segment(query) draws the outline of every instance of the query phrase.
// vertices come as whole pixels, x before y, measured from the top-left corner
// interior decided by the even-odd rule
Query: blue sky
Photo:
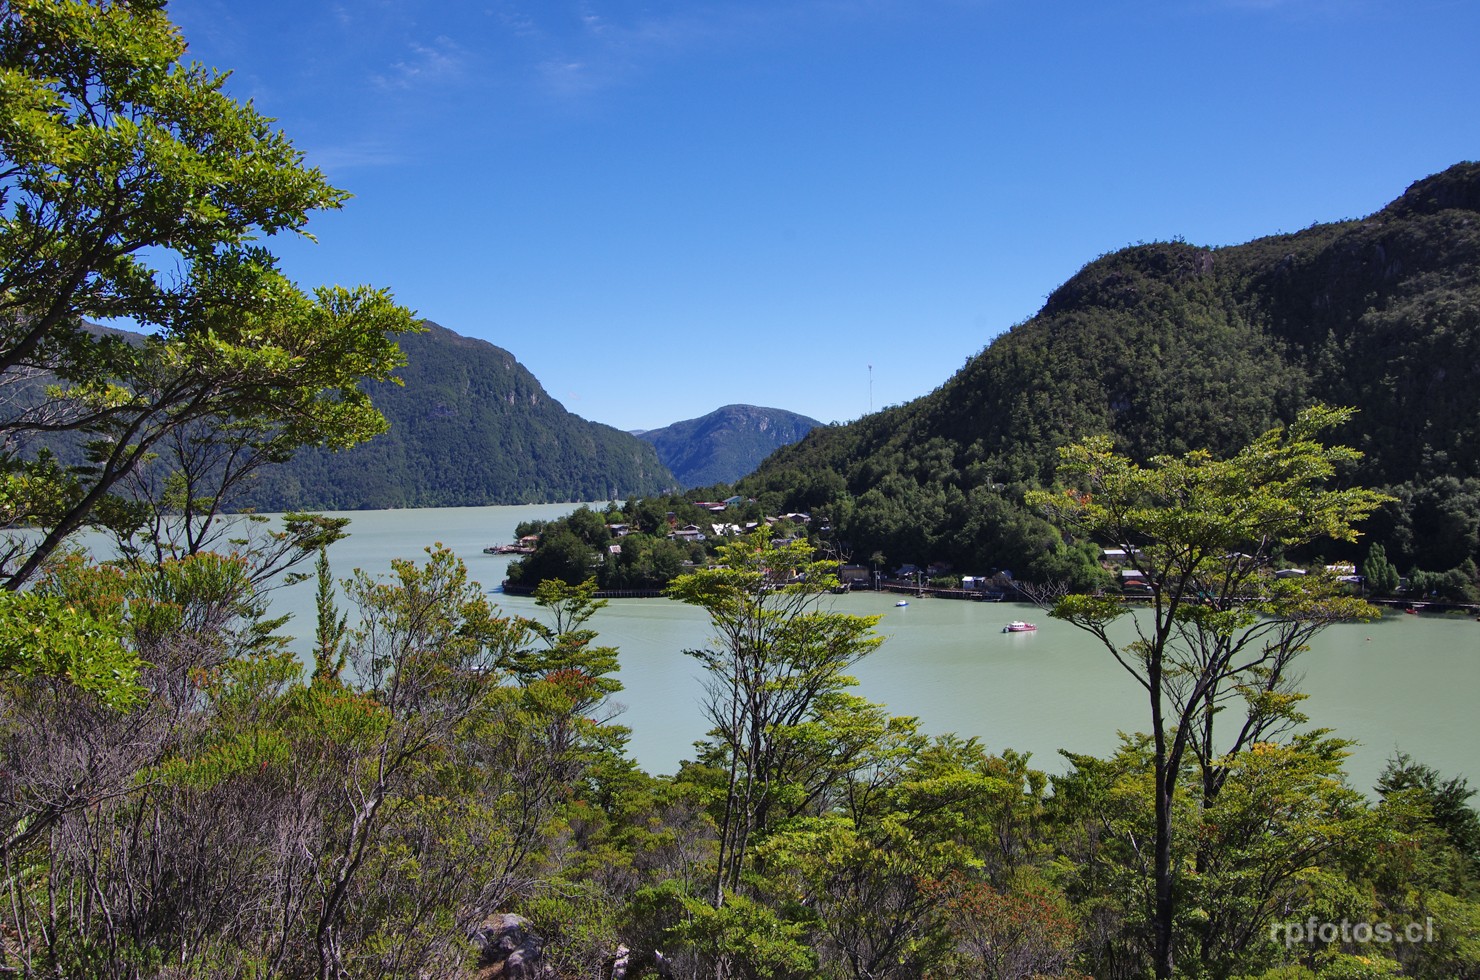
[[[229,92],[255,101],[352,200],[310,223],[317,244],[276,237],[270,243],[299,284],[385,285],[422,316],[509,350],[573,413],[625,429],[654,428],[740,402],[783,408],[838,422],[930,392],[1005,329],[1033,315],[1052,290],[1092,258],[1130,243],[1173,238],[1214,246],[1374,212],[1414,180],[1480,154],[1480,5],[1470,0],[791,0],[618,1],[174,0],[168,8],[200,62],[233,71]]]

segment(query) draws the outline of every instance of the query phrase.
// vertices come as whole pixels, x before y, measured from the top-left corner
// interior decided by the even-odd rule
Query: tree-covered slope
[[[671,471],[681,487],[697,487],[720,483],[732,483],[753,471],[763,459],[779,447],[795,443],[821,422],[785,410],[744,405],[728,405],[699,418],[678,422],[663,428],[636,433],[642,439],[655,447],[661,462]]]
[[[1480,212],[1480,165],[1466,163],[1415,184],[1393,204],[1368,217],[1213,250],[1178,242],[1134,246],[1093,261],[1051,295],[1038,315],[1002,334],[934,393],[845,426],[819,429],[769,458],[743,486],[752,493],[780,494],[787,506],[832,507],[835,524],[857,554],[882,549],[892,561],[938,558],[976,569],[1007,567],[1039,576],[1073,565],[1048,528],[1020,506],[1022,489],[1051,479],[1057,446],[1093,433],[1112,432],[1122,450],[1138,458],[1196,448],[1228,451],[1315,401],[1357,407],[1360,414],[1338,437],[1368,454],[1352,480],[1385,488],[1402,499],[1369,524],[1369,534],[1403,565],[1440,569],[1480,558]]]
[[[408,364],[397,373],[405,385],[381,384],[371,389],[372,399],[391,424],[388,432],[344,453],[304,452],[287,464],[264,471],[242,503],[264,511],[482,505],[591,500],[655,494],[675,482],[650,445],[617,429],[584,420],[566,411],[509,352],[480,340],[465,337],[429,321],[425,332],[401,338]]]

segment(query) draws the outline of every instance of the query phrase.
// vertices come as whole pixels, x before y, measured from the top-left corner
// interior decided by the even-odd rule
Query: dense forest
[[[855,555],[883,552],[893,562],[949,561],[966,573],[1009,567],[1025,578],[1089,580],[1088,556],[1070,549],[1040,515],[1022,507],[1025,492],[1050,481],[1058,447],[1091,435],[1111,432],[1122,449],[1139,460],[1196,449],[1226,452],[1314,402],[1359,409],[1338,437],[1366,454],[1343,478],[1383,489],[1396,499],[1369,521],[1365,542],[1379,543],[1400,571],[1425,570],[1461,595],[1474,592],[1480,547],[1480,165],[1465,163],[1416,183],[1376,215],[1213,250],[1175,241],[1134,246],[1093,261],[1052,294],[1037,315],[1000,336],[933,393],[843,426],[824,427],[775,454],[738,488],[784,509],[825,512]],[[1316,543],[1329,559],[1361,560],[1368,545]]]
[[[466,337],[424,320],[424,332],[407,335],[399,341],[408,363],[395,374],[399,382],[379,382],[367,387],[372,401],[390,423],[387,433],[343,452],[306,450],[285,464],[264,471],[235,503],[265,512],[507,504],[602,500],[656,494],[675,484],[651,446],[614,428],[586,421],[566,411],[510,353],[484,341]]]

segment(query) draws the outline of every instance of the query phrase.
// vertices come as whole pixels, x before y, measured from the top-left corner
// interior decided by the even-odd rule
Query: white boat
[[[909,605],[908,601],[904,600],[900,600],[895,603],[895,607],[905,607]]]
[[[1037,630],[1037,626],[1033,624],[1022,621],[1013,621],[1002,628],[1002,632],[1007,633],[1032,632]]]

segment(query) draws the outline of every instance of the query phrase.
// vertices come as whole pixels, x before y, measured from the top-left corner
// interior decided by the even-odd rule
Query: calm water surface
[[[1034,765],[1055,773],[1066,768],[1058,750],[1103,755],[1115,750],[1118,731],[1144,731],[1148,714],[1142,690],[1092,638],[1027,606],[919,598],[898,609],[895,595],[864,593],[830,598],[837,611],[883,615],[879,629],[886,643],[854,669],[862,696],[886,704],[892,713],[917,716],[926,732],[979,736],[994,752],[1009,748],[1032,753]],[[1354,786],[1369,788],[1388,757],[1399,748],[1447,776],[1463,775],[1479,783],[1480,714],[1473,707],[1480,684],[1480,623],[1463,617],[1393,615],[1375,624],[1332,627],[1298,661],[1311,722],[1359,742],[1347,766]],[[602,641],[621,650],[622,722],[632,728],[631,753],[650,772],[672,772],[707,728],[701,709],[700,671],[682,650],[703,646],[711,634],[702,613],[668,599],[612,601],[593,621]],[[330,550],[336,578],[358,567],[376,575],[387,573],[393,557],[422,558],[424,547],[440,541],[465,560],[473,577],[493,591],[503,579],[509,558],[482,554],[482,547],[513,540],[514,525],[523,520],[562,516],[573,504],[516,507],[452,508],[348,513],[350,536]],[[275,593],[274,608],[295,614],[289,631],[312,637],[313,586],[310,582]],[[493,598],[505,611],[534,616],[540,612],[530,599],[500,595]],[[1001,625],[1013,619],[1028,619],[1040,625],[1036,634],[1002,634]]]

